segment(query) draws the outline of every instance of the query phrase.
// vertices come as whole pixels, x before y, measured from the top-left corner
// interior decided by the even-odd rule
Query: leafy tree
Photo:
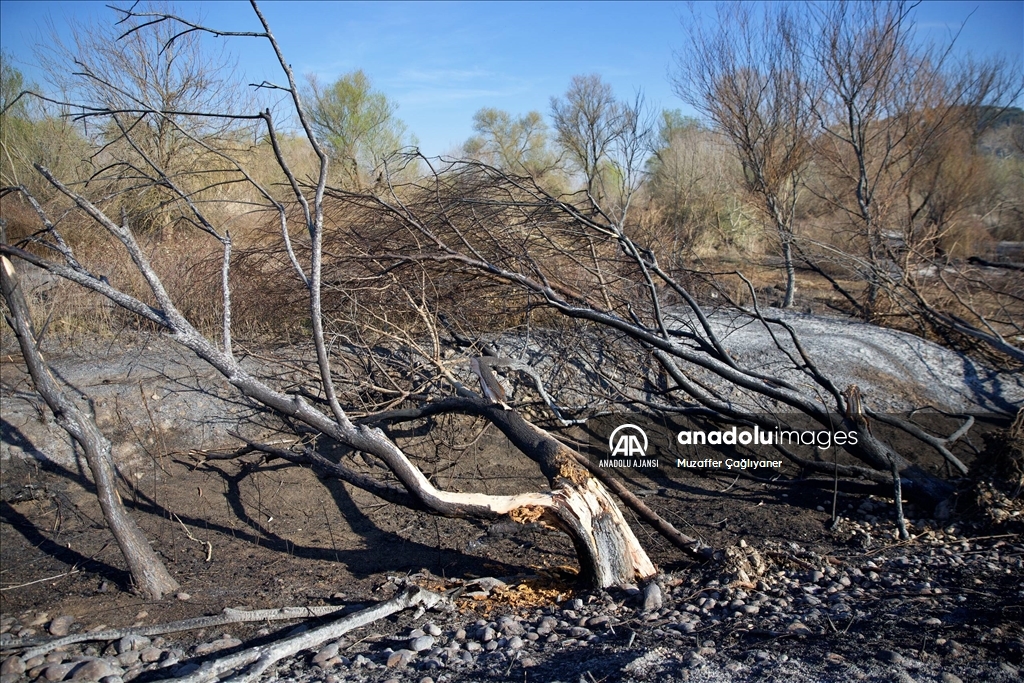
[[[728,206],[739,176],[738,167],[722,136],[702,125],[697,119],[683,116],[679,109],[663,111],[652,154],[647,161],[648,187],[653,205],[672,238],[682,241],[683,245],[692,247],[705,235],[717,228],[721,232],[720,219],[729,213]]]
[[[548,145],[548,128],[539,112],[533,111],[514,119],[507,111],[490,108],[482,108],[473,115],[473,127],[477,134],[465,143],[464,150],[469,157],[476,158],[513,173],[528,175],[535,178],[539,178],[553,171],[559,162]]]
[[[87,156],[85,140],[67,120],[48,111],[23,93],[37,89],[34,84],[26,83],[22,73],[12,64],[10,55],[0,52],[0,185],[28,185],[37,197],[45,198],[50,195],[48,184],[39,182],[39,178],[32,168],[32,163],[40,163],[61,173],[66,177],[78,177],[83,158]]]
[[[315,133],[325,142],[333,159],[338,162],[343,184],[352,190],[366,186],[368,173],[389,155],[406,144],[406,125],[394,115],[398,107],[382,92],[374,90],[370,80],[361,69],[344,75],[329,86],[324,86],[313,76],[308,76],[308,94],[311,98],[310,117]],[[408,139],[410,144],[415,144],[415,139]]]

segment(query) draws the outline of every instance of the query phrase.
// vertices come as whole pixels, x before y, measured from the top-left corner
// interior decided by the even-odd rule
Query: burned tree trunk
[[[53,413],[58,423],[81,447],[93,476],[97,497],[105,519],[118,544],[127,563],[136,588],[148,598],[160,599],[180,586],[169,573],[141,530],[125,509],[117,493],[110,444],[97,427],[93,417],[76,405],[60,387],[43,360],[30,326],[30,311],[12,263],[5,257],[1,257],[3,266],[0,272],[3,296],[8,306],[7,322],[15,333],[25,362],[34,385]]]

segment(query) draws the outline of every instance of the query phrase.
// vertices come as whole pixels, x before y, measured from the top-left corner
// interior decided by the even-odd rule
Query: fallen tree
[[[186,190],[178,179],[134,142],[133,134],[142,119],[170,122],[170,114],[136,99],[137,106],[112,110],[103,106],[85,106],[84,118],[103,118],[121,131],[120,141],[133,147],[143,166],[117,164],[103,171],[125,173],[134,186],[157,186],[173,194],[195,228],[222,247],[221,337],[218,341],[204,334],[179,310],[127,220],[116,222],[102,206],[67,185],[45,168],[36,164],[37,171],[81,212],[118,243],[147,288],[146,301],[130,294],[83,266],[41,205],[33,201],[25,187],[5,187],[2,194],[27,196],[45,227],[22,246],[2,244],[3,255],[23,260],[108,298],[115,304],[163,330],[174,340],[214,367],[238,392],[277,414],[384,463],[400,486],[352,477],[345,479],[391,501],[440,515],[489,519],[505,516],[520,522],[539,522],[562,530],[573,540],[584,579],[597,586],[630,585],[653,576],[655,569],[606,488],[578,464],[569,449],[515,413],[494,416],[492,403],[476,396],[467,399],[505,428],[539,465],[551,484],[550,491],[507,496],[446,492],[435,487],[394,441],[377,428],[354,423],[339,400],[335,374],[325,332],[322,305],[324,240],[324,200],[330,159],[314,133],[293,74],[259,8],[252,5],[265,30],[255,35],[216,31],[220,35],[252,35],[269,41],[287,80],[287,86],[275,86],[287,92],[307,140],[319,162],[315,187],[303,186],[281,150],[279,134],[269,110],[247,118],[263,123],[305,229],[304,254],[292,247],[289,209],[232,157],[179,129],[195,146],[219,157],[235,174],[234,182],[246,182],[279,217],[282,243],[294,271],[292,281],[305,289],[324,410],[297,394],[287,394],[242,367],[232,347],[231,261],[233,246],[230,234],[210,218],[194,190]],[[180,25],[182,33],[208,29],[176,17],[125,11],[124,21],[135,22],[126,35],[157,23]],[[25,247],[30,244],[47,249],[58,258],[45,258]],[[219,112],[189,112],[190,116],[223,118],[231,115]]]
[[[28,241],[0,245],[0,251],[101,295],[210,364],[240,394],[273,414],[305,444],[293,450],[252,443],[246,447],[313,468],[393,503],[434,515],[540,523],[564,531],[574,544],[583,578],[595,586],[629,586],[657,573],[605,484],[580,463],[581,456],[492,385],[494,368],[525,373],[558,426],[579,421],[596,412],[625,408],[658,414],[697,414],[774,429],[785,424],[782,412],[796,413],[827,429],[848,429],[860,437],[848,449],[875,478],[893,476],[895,488],[934,506],[953,492],[953,484],[907,458],[872,429],[871,399],[855,385],[841,387],[820,369],[786,318],[765,312],[740,273],[711,279],[686,267],[677,254],[659,255],[635,236],[629,209],[639,183],[641,156],[625,154],[617,176],[625,179],[608,210],[592,195],[554,196],[535,182],[477,162],[441,163],[413,153],[386,162],[375,190],[354,192],[328,188],[329,157],[314,134],[291,69],[259,9],[253,6],[264,30],[253,34],[215,30],[166,14],[124,11],[129,34],[155,22],[223,36],[256,37],[271,44],[286,79],[286,85],[262,84],[285,93],[317,162],[313,181],[303,183],[282,148],[280,132],[270,110],[240,116],[221,112],[188,112],[189,116],[236,117],[262,127],[290,197],[281,199],[237,159],[181,131],[197,147],[219,158],[233,184],[244,185],[273,216],[278,235],[263,235],[281,268],[250,268],[254,290],[285,289],[302,304],[315,359],[299,384],[281,379],[274,369],[241,362],[234,343],[232,287],[237,281],[235,245],[227,228],[212,217],[201,192],[186,188],[138,146],[139,165],[105,168],[106,177],[123,174],[122,200],[155,185],[172,194],[196,236],[211,241],[220,251],[220,326],[216,333],[206,332],[180,310],[129,221],[112,219],[109,197],[92,198],[37,164],[38,173],[98,232],[113,240],[146,289],[139,295],[88,268],[24,186],[3,188],[5,197],[28,197],[43,226]],[[497,426],[547,477],[549,490],[505,495],[444,491],[427,478],[398,440],[382,428],[449,413],[475,415]],[[557,386],[555,374],[539,372],[486,342],[487,324],[515,318],[528,334],[538,325],[559,329],[566,356],[553,361],[574,365],[586,380],[576,387]],[[760,327],[786,362],[785,373],[736,359],[715,324],[721,315]],[[139,119],[165,120],[169,113],[139,100],[137,107],[117,110],[86,105],[77,116],[108,121],[130,146]],[[623,499],[679,547],[694,551],[696,544],[618,489]],[[894,425],[942,455],[945,441],[909,424]],[[482,396],[462,383],[474,360],[484,384]],[[421,180],[397,184],[409,162],[430,169]],[[367,474],[354,465],[358,453],[384,466]],[[342,458],[330,457],[318,445],[327,439],[343,446]],[[638,128],[621,147],[635,152],[646,133]],[[697,287],[715,294],[719,310],[709,312]],[[740,288],[725,287],[730,277]]]

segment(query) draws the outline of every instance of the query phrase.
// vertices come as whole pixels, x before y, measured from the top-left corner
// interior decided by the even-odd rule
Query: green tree
[[[548,128],[539,112],[533,111],[515,118],[506,111],[493,108],[482,108],[473,115],[473,128],[477,133],[464,144],[464,152],[470,157],[479,159],[509,172],[526,175],[539,179],[556,169],[559,161],[548,145]]]
[[[66,119],[47,111],[36,99],[23,95],[28,91],[37,89],[34,84],[26,83],[22,74],[12,63],[10,55],[0,52],[0,186],[26,185],[36,197],[45,198],[52,194],[48,183],[41,182],[31,163],[40,163],[61,173],[67,178],[78,178],[82,161],[87,155],[85,139]]]
[[[700,123],[697,119],[683,116],[679,109],[663,111],[652,154],[647,161],[648,188],[652,202],[673,238],[689,248],[716,230],[723,234],[730,231],[722,227],[722,218],[728,218],[737,188],[738,166],[723,137]]]
[[[397,105],[382,92],[373,89],[370,80],[361,69],[344,75],[329,86],[324,86],[313,76],[308,76],[308,94],[311,101],[310,116],[316,134],[329,147],[331,157],[338,163],[342,185],[354,189],[365,186],[370,171],[389,155],[407,144],[415,144],[415,140],[406,136],[407,126],[395,116]]]

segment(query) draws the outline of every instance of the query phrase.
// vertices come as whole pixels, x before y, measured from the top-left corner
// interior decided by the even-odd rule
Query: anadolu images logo
[[[608,444],[611,457],[644,458],[648,447],[648,438],[644,430],[635,424],[623,424],[614,429],[609,437]]]

